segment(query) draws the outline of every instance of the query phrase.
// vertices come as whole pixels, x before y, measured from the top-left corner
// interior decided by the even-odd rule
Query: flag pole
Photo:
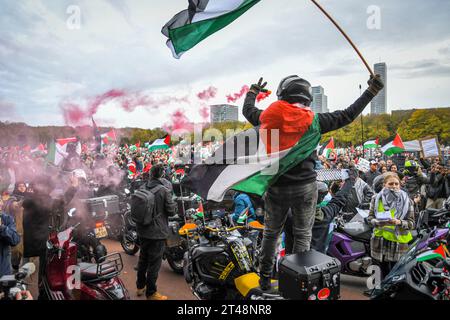
[[[327,11],[315,0],[311,0],[329,19],[337,28],[347,40],[356,52],[368,70],[371,75],[374,76],[374,73],[365,59],[359,50],[353,42],[345,32]]]

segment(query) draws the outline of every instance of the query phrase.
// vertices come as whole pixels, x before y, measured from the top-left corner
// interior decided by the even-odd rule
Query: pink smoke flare
[[[210,85],[210,87],[203,91],[197,94],[197,97],[201,100],[207,101],[215,97],[217,93],[218,89]]]
[[[163,129],[170,134],[173,134],[180,130],[187,131],[191,131],[193,130],[193,126],[192,122],[188,119],[183,109],[179,109],[172,113],[170,117],[170,121],[163,126]]]
[[[229,103],[234,103],[248,93],[248,92],[250,88],[246,85],[243,85],[239,93],[230,94],[226,96],[228,104]],[[267,92],[262,92],[257,95],[256,100],[258,102],[259,102],[267,98],[273,92],[269,91]]]

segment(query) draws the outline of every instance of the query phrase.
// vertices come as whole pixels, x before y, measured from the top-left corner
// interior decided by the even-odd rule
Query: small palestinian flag
[[[31,153],[46,153],[46,148],[42,143],[38,145],[35,149],[31,150]]]
[[[364,147],[362,148],[367,149],[375,149],[379,147],[379,140],[378,138],[375,140],[370,140],[364,143]]]
[[[162,28],[161,32],[168,38],[167,45],[171,50],[174,57],[178,59],[185,52],[192,48],[200,42],[216,32],[224,28],[242,15],[261,0],[189,0],[189,4],[188,9],[182,11],[177,14]]]
[[[242,224],[246,222],[247,218],[248,220],[249,207],[247,207],[247,209],[246,207],[239,217],[237,221],[238,224]]]
[[[196,216],[200,218],[204,218],[204,209],[201,201],[200,200],[199,206],[196,210]]]
[[[132,178],[137,174],[136,165],[134,162],[129,162],[127,166],[128,168],[128,174],[129,178]]]
[[[325,143],[321,148],[319,152],[319,154],[325,157],[325,158],[329,158],[329,157],[331,153],[335,148],[334,144],[334,140],[333,137]]]
[[[427,251],[417,256],[417,261],[425,261],[433,259],[445,259],[446,257],[445,250],[443,245],[441,245],[436,249]]]
[[[260,117],[261,124],[260,128],[251,128],[232,137],[216,150],[212,156],[205,160],[205,164],[200,164],[193,166],[188,175],[183,179],[182,183],[204,199],[219,202],[223,200],[226,192],[230,189],[261,196],[265,193],[269,186],[275,183],[279,177],[303,161],[315,151],[321,136],[318,118],[312,111],[292,105],[285,101],[280,100],[271,104],[267,109],[263,111]]]
[[[169,147],[171,139],[170,135],[168,135],[164,138],[155,140],[148,148],[149,152],[151,152],[157,150],[165,150],[169,149]]]
[[[116,140],[116,135],[114,130],[110,130],[109,132],[102,134],[101,133],[101,138],[102,144],[109,144]]]
[[[404,145],[401,138],[397,132],[396,136],[392,142],[390,142],[381,148],[381,151],[387,156],[391,156],[394,154],[400,153],[404,151],[405,149]]]

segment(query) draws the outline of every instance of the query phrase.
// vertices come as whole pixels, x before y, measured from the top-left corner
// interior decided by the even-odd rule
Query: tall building
[[[211,105],[210,108],[210,117],[211,123],[225,122],[232,121],[238,121],[238,117],[239,113],[238,111],[238,107],[232,105],[224,104],[222,105]]]
[[[313,99],[311,106],[312,111],[315,113],[323,113],[328,112],[327,100],[327,96],[324,93],[324,88],[320,86],[315,86],[317,87],[312,87],[312,91]]]
[[[383,114],[387,113],[387,68],[386,63],[378,63],[374,65],[374,73],[376,74],[380,74],[382,80],[384,84],[384,89],[380,91],[376,97],[372,100],[371,105],[371,114]]]

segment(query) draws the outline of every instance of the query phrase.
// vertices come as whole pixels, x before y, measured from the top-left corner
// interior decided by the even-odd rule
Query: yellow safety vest
[[[377,237],[382,237],[389,241],[401,243],[409,243],[413,238],[411,232],[404,230],[400,228],[397,235],[395,233],[396,226],[385,226],[381,227],[376,227],[374,230],[374,235]],[[378,205],[378,212],[384,212],[385,210],[382,202],[380,198]],[[392,218],[395,218],[395,210],[393,207],[390,211]]]

